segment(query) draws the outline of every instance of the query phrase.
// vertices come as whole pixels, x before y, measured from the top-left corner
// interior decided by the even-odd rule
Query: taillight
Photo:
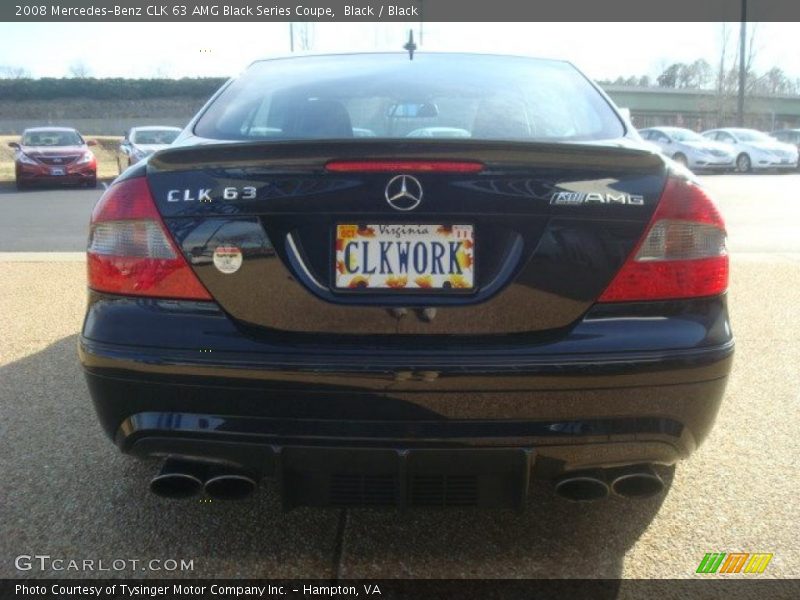
[[[134,178],[113,185],[104,193],[92,213],[87,254],[89,287],[98,291],[125,295],[198,300],[210,300],[211,296],[194,274],[183,256],[166,232],[164,224],[156,208],[146,178]]]
[[[674,299],[717,295],[727,290],[729,267],[724,223],[715,205],[703,189],[685,179],[669,178],[661,198],[644,237],[628,258],[598,301],[605,302]]]

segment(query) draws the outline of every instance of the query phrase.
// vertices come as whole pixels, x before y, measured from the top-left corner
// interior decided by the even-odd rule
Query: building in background
[[[736,126],[736,97],[720,97],[715,90],[681,89],[654,87],[640,87],[603,84],[603,88],[619,107],[628,107],[634,126],[640,129],[655,126],[679,126],[698,131],[727,126]],[[763,131],[800,127],[800,96],[747,96],[745,104],[745,126]]]

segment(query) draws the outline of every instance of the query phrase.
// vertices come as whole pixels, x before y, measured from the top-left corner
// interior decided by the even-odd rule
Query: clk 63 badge
[[[212,198],[211,194],[213,190],[210,188],[198,188],[194,189],[177,189],[169,190],[167,194],[167,202],[191,202],[195,201],[204,202],[211,202]],[[256,198],[256,188],[252,186],[245,186],[243,187],[229,187],[223,188],[220,197],[224,200],[252,200]]]

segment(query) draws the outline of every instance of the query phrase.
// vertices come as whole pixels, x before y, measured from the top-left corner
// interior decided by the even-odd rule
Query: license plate
[[[474,286],[474,272],[475,250],[474,229],[472,225],[410,224],[370,224],[366,225],[338,224],[336,231],[335,254],[335,286],[340,289],[430,290],[471,290]]]
[[[55,168],[51,169],[51,175],[56,176],[61,176],[65,174],[65,172],[63,168]]]

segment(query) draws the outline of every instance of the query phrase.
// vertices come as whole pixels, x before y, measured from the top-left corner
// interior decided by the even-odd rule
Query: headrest
[[[313,99],[301,103],[295,106],[290,110],[283,128],[284,136],[292,138],[353,138],[352,126],[349,114],[346,109],[340,102],[333,100],[323,100]]]
[[[525,139],[531,136],[530,126],[526,114],[526,107],[521,100],[508,96],[496,97],[484,99],[479,103],[472,129],[472,138],[483,139]]]

